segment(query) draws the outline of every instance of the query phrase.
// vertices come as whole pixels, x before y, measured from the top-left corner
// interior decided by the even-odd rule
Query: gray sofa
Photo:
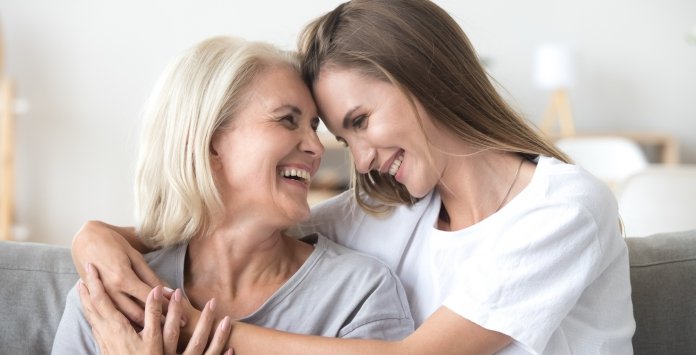
[[[696,354],[696,230],[656,235],[644,238],[627,238],[630,253],[632,292],[637,328],[633,341],[635,354]],[[68,248],[39,244],[0,241],[0,343],[0,354],[49,354],[53,336],[62,313],[65,295],[79,277],[75,272]]]

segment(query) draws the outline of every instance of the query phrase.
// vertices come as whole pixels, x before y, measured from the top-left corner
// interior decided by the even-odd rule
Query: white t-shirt
[[[439,194],[432,193],[412,207],[400,207],[387,217],[374,217],[361,211],[348,192],[313,208],[311,219],[300,227],[303,234],[317,231],[350,248],[376,256],[394,270],[403,282],[417,326],[442,305],[483,327],[512,336],[514,342],[500,354],[632,354],[631,339],[635,329],[632,307],[627,247],[621,236],[616,201],[608,188],[581,168],[546,157],[540,157],[531,183],[501,210],[475,225],[459,231],[446,232],[435,229],[440,207]]]

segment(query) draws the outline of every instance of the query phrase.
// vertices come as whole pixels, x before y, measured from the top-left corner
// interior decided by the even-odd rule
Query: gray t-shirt
[[[413,331],[414,325],[402,285],[393,272],[377,259],[355,252],[318,235],[313,235],[302,239],[307,242],[315,244],[315,249],[299,270],[254,313],[240,320],[247,323],[290,332],[343,338],[402,339]],[[84,317],[76,287],[68,293],[64,312],[57,331],[52,350],[52,354],[98,354],[89,324]],[[145,257],[158,276],[174,288],[183,288],[185,259],[187,243],[149,253]]]

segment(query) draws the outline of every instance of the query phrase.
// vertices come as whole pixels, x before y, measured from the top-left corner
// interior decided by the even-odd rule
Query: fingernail
[[[225,316],[220,326],[222,331],[228,331],[230,327],[230,320],[229,316]]]
[[[176,289],[174,292],[173,297],[176,302],[180,302],[181,300],[181,291],[180,289]]]
[[[92,273],[93,271],[93,267],[91,263],[87,262],[86,265],[86,269],[88,273]]]
[[[174,290],[166,286],[163,286],[163,290],[166,294],[170,294],[174,292]]]
[[[162,288],[160,286],[156,286],[154,289],[154,298],[157,300],[161,300],[162,298]]]
[[[212,311],[214,311],[216,307],[216,302],[215,298],[213,298],[209,301],[208,306],[209,304],[209,309]]]

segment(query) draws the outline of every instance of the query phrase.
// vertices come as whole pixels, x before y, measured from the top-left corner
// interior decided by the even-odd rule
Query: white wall
[[[132,174],[138,134],[139,112],[160,71],[172,56],[205,37],[222,34],[234,34],[251,39],[271,41],[291,50],[300,27],[314,17],[333,8],[341,1],[215,1],[186,1],[0,0],[0,22],[5,40],[7,73],[15,80],[19,95],[30,104],[28,113],[18,118],[17,223],[28,227],[30,241],[67,244],[82,223],[89,219],[101,219],[118,224],[132,224]],[[686,35],[696,23],[696,2],[692,0],[600,0],[564,1],[545,0],[511,1],[441,0],[437,2],[457,18],[481,54],[490,59],[490,72],[505,89],[513,105],[536,123],[547,103],[548,93],[534,87],[531,73],[534,48],[543,42],[565,42],[575,46],[579,78],[570,94],[579,130],[640,130],[672,133],[682,141],[682,160],[696,164],[696,44],[686,42]]]

